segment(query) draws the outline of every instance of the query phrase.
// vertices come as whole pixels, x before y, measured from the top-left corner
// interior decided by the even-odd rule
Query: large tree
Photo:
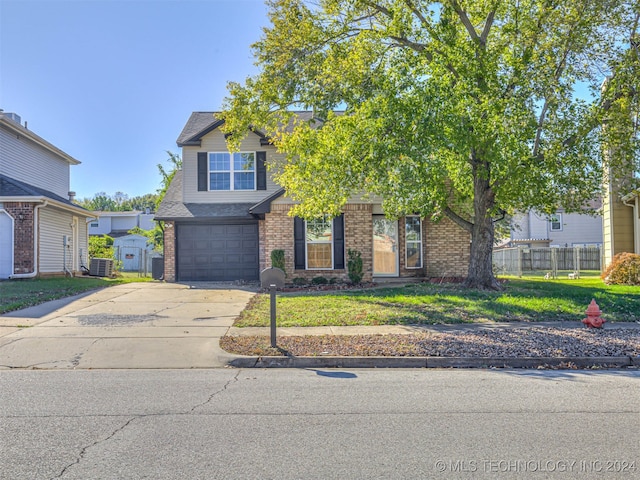
[[[600,192],[604,136],[622,157],[634,159],[632,107],[637,104],[638,52],[630,47],[637,38],[639,1],[607,0],[320,0],[273,0],[268,2],[271,25],[253,47],[260,72],[242,85],[232,82],[223,114],[230,149],[237,149],[250,127],[263,131],[286,156],[286,162],[270,166],[289,195],[300,202],[293,213],[307,217],[337,213],[353,193],[363,190],[383,196],[385,212],[392,217],[414,212],[437,219],[445,215],[471,234],[471,255],[466,286],[499,289],[492,271],[494,221],[505,213],[533,208],[549,213],[561,206],[571,212],[580,209]],[[314,111],[313,120],[296,120],[294,108]]]

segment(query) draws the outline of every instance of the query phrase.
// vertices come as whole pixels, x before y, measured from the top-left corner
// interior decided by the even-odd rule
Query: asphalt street
[[[593,371],[370,369],[219,369],[197,370],[0,370],[0,479],[308,479],[503,478],[596,478],[601,479],[640,478],[640,374],[638,370]]]

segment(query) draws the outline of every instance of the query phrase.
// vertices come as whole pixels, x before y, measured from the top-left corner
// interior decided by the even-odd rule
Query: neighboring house
[[[21,124],[20,117],[15,114],[0,112],[0,278],[21,278],[48,275],[76,274],[88,265],[88,243],[87,220],[92,217],[92,213],[72,203],[74,193],[70,191],[70,166],[80,162],[29,130]]]
[[[559,209],[551,216],[531,210],[526,213],[521,213],[514,215],[511,224],[510,238],[507,246],[552,247],[597,246],[601,246],[603,242],[603,230],[602,219],[600,215],[592,215],[577,213],[566,213],[563,209]],[[590,206],[595,210],[601,209],[601,202],[597,201]]]
[[[95,217],[89,222],[89,235],[108,235],[115,238],[116,237],[127,235],[129,230],[138,227],[144,230],[152,230],[155,226],[154,215],[147,212],[135,211],[111,212],[104,212],[94,212]]]
[[[273,250],[282,249],[285,253],[285,270],[289,280],[299,276],[308,279],[319,276],[346,280],[349,249],[358,250],[362,255],[365,281],[391,277],[461,277],[467,274],[470,249],[470,235],[445,217],[438,224],[411,214],[394,221],[385,218],[380,201],[355,196],[348,201],[339,217],[308,221],[287,215],[293,204],[267,172],[265,164],[283,160],[283,156],[259,131],[252,131],[242,143],[240,153],[229,154],[224,135],[219,128],[223,122],[217,119],[214,112],[193,112],[176,142],[182,149],[183,169],[177,172],[154,218],[165,222],[164,255],[164,278],[168,281],[201,281],[258,280],[260,270],[271,266],[270,254]],[[299,112],[298,116],[309,119],[311,112]]]
[[[128,234],[114,239],[114,257],[118,260],[122,262],[121,270],[126,271],[150,271],[151,259],[153,251],[153,245],[149,245],[149,238],[136,234]]]

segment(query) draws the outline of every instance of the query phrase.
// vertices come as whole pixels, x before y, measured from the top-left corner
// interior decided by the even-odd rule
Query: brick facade
[[[8,202],[3,205],[5,210],[14,220],[14,265],[13,274],[21,274],[32,273],[34,269],[34,204],[25,202]]]
[[[170,282],[176,282],[176,254],[175,247],[176,247],[175,222],[169,221],[164,223],[164,280]]]
[[[422,268],[406,268],[405,241],[405,221],[402,217],[398,222],[399,277],[464,277],[467,273],[470,250],[470,235],[446,217],[437,223],[427,220],[422,220],[422,242],[423,264]],[[320,276],[330,279],[334,278],[343,281],[348,281],[348,269],[332,270],[294,270],[294,218],[288,215],[292,205],[288,204],[272,204],[270,213],[265,214],[265,219],[259,221],[259,253],[260,271],[271,266],[271,251],[278,249],[285,250],[285,271],[288,283],[298,276],[308,280]],[[348,259],[347,253],[349,249],[360,251],[363,262],[363,282],[371,281],[373,277],[373,206],[369,204],[347,204],[344,209],[345,263]],[[176,281],[176,239],[174,222],[166,222],[164,233],[164,280],[171,282]]]
[[[437,223],[426,220],[422,220],[422,242],[423,264],[422,268],[406,268],[405,241],[405,223],[403,217],[398,222],[399,277],[466,277],[470,253],[469,234],[448,219],[444,219]],[[275,249],[285,250],[285,266],[288,282],[297,277],[309,280],[315,277],[322,276],[328,279],[334,278],[346,281],[348,277],[348,269],[336,270],[294,270],[294,219],[288,215],[291,205],[285,204],[272,204],[271,211],[259,225],[260,249],[260,270],[271,266],[270,254]],[[373,230],[372,215],[373,209],[371,204],[348,204],[344,206],[345,256],[349,249],[360,251],[363,262],[364,277],[362,281],[371,281],[373,277]]]
[[[470,234],[461,228],[452,221],[445,217],[436,223],[427,220],[423,224],[426,235],[425,252],[426,263],[425,276],[430,277],[466,277],[470,258]]]

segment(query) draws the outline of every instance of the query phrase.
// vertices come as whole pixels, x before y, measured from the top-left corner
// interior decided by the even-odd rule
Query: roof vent
[[[76,192],[74,191],[69,191],[68,194],[69,201],[72,202],[74,201],[76,196]]]
[[[2,114],[4,115],[4,116],[19,124],[21,124],[21,118],[18,114],[14,113],[7,112]]]

